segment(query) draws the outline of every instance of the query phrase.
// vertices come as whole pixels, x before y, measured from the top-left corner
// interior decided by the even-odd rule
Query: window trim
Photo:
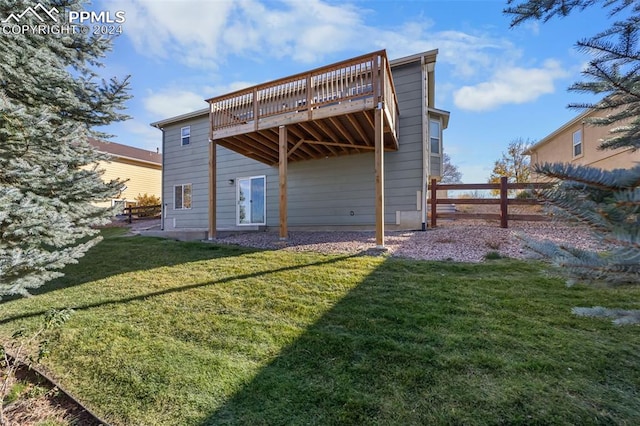
[[[191,210],[193,206],[193,187],[192,183],[183,183],[185,184],[181,184],[173,185],[173,210]],[[190,186],[191,188],[191,202],[189,207],[184,207],[184,187],[186,186]],[[182,187],[182,201],[180,209],[176,207],[176,188],[178,187]]]
[[[442,155],[442,124],[440,119],[429,118],[428,122],[429,128],[429,153],[432,155],[438,155],[436,156]],[[435,138],[431,131],[431,123],[434,123],[438,125],[438,134]],[[431,139],[438,139],[438,152],[433,152],[432,147]]]
[[[267,188],[266,175],[257,175],[253,176],[249,176],[239,177],[235,179],[236,185],[236,226],[266,226],[267,220],[266,214],[267,210]],[[263,179],[264,188],[263,193],[264,193],[263,214],[264,221],[261,223],[240,223],[240,205],[239,201],[240,185],[240,180],[246,180],[259,179],[259,177]]]
[[[190,145],[191,131],[190,126],[183,126],[185,127],[181,127],[180,131],[181,139],[181,146],[185,146]],[[186,135],[183,133],[185,129],[187,130]],[[185,144],[185,139],[187,140]]]
[[[583,134],[582,129],[579,129],[573,132],[572,133],[572,158],[578,158],[583,157],[584,153]],[[580,153],[576,155],[576,147],[580,145]],[[580,138],[578,143],[576,143],[576,135],[579,134]]]

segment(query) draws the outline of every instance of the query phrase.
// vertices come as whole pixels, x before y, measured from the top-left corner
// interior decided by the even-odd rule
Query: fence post
[[[508,190],[507,177],[500,177],[500,216],[501,228],[508,228]]]
[[[437,223],[436,219],[437,215],[437,180],[432,178],[430,189],[430,200],[431,216],[431,220],[430,227],[435,229]]]

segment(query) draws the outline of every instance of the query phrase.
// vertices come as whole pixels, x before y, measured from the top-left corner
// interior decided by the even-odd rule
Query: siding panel
[[[134,201],[138,195],[146,194],[161,197],[161,186],[162,172],[160,166],[149,166],[122,159],[115,159],[110,162],[99,162],[98,168],[106,171],[102,176],[103,181],[109,181],[113,179],[118,179],[128,180],[125,184],[127,189],[122,191],[119,200]],[[111,201],[96,204],[102,206],[111,206]]]
[[[288,217],[290,226],[317,225],[373,225],[375,221],[374,192],[374,153],[364,153],[341,157],[290,163],[288,181]],[[208,117],[203,117],[180,122],[165,128],[164,201],[170,204],[165,214],[166,228],[171,228],[174,219],[178,228],[208,228]],[[422,179],[422,129],[421,70],[419,62],[392,69],[400,108],[400,131],[399,152],[385,152],[385,223],[395,223],[396,210],[416,211],[416,191],[420,190]],[[217,150],[217,225],[219,229],[236,226],[236,186],[238,177],[266,176],[266,221],[268,226],[279,226],[279,192],[277,167],[268,166],[219,146]],[[193,207],[189,210],[173,210],[173,184],[193,183]],[[191,125],[191,143],[187,146],[180,146],[180,127]]]

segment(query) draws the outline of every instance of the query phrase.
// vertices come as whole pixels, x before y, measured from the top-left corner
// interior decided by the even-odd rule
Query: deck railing
[[[384,50],[302,73],[259,85],[215,98],[209,99],[211,115],[211,125],[213,130],[250,123],[263,118],[281,114],[301,112],[349,101],[371,97],[375,97],[374,106],[379,101],[384,101],[392,124],[391,128],[395,129],[397,113],[397,101],[389,64]]]

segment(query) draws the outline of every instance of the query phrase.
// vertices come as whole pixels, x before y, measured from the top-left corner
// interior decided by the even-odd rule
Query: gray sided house
[[[440,176],[442,167],[443,131],[448,125],[449,113],[434,107],[435,89],[434,71],[437,49],[388,62],[385,51],[379,51],[207,100],[208,108],[153,123],[163,134],[163,229],[169,233],[190,233],[195,238],[214,238],[220,230],[257,230],[266,228],[279,230],[281,240],[286,238],[289,229],[376,229],[376,245],[384,246],[384,229],[424,229],[426,221],[426,185],[429,178]]]

